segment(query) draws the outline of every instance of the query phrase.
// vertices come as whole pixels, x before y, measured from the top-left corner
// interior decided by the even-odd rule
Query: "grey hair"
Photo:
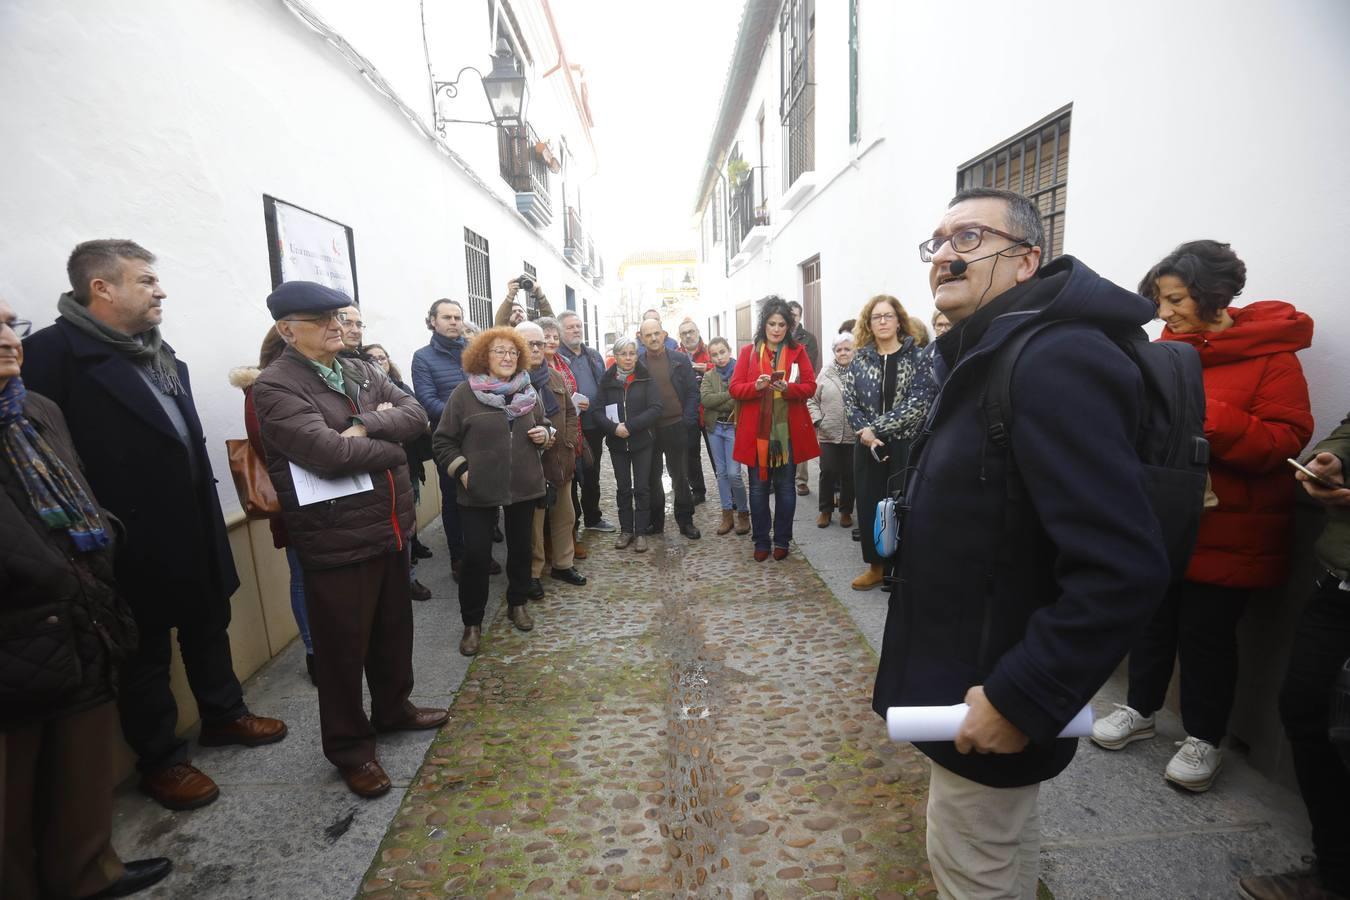
[[[616,356],[624,350],[630,347],[637,349],[637,344],[636,340],[630,337],[620,337],[615,340],[611,350],[611,355]]]
[[[542,330],[546,332],[551,331],[561,335],[562,328],[558,319],[553,317],[543,316],[534,320],[534,323]]]
[[[564,310],[556,316],[557,321],[560,323],[567,319],[582,319],[581,315],[577,312],[573,310]]]
[[[542,336],[542,330],[536,321],[523,321],[514,326],[515,330],[522,333],[536,329],[539,330]]]
[[[1044,248],[1044,228],[1039,210],[1035,203],[1023,195],[1002,189],[976,187],[960,190],[948,204],[948,209],[967,200],[987,198],[1003,200],[1007,205],[1006,221],[1010,232],[1020,237],[1032,246]]]
[[[76,246],[68,259],[67,270],[74,298],[82,307],[89,304],[89,284],[95,277],[107,281],[120,280],[122,261],[132,259],[140,260],[153,265],[156,259],[153,254],[133,241],[124,239],[101,239],[82,242]]]
[[[841,332],[836,335],[833,340],[831,346],[831,350],[834,351],[838,349],[841,344],[847,342],[851,343],[854,341],[854,337],[852,333]]]

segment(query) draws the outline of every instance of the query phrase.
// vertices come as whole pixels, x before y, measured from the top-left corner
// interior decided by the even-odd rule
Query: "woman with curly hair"
[[[733,457],[750,468],[749,500],[755,561],[760,562],[768,558],[771,546],[774,560],[782,560],[788,555],[796,504],[795,465],[819,456],[819,447],[805,402],[815,395],[816,378],[805,348],[792,338],[793,313],[787,301],[773,294],[761,300],[760,321],[753,344],[742,349],[728,387],[731,397],[740,401]],[[770,522],[769,496],[774,495],[774,513]]]
[[[1140,283],[1139,293],[1154,302],[1165,325],[1160,339],[1191,343],[1200,357],[1206,398],[1204,431],[1212,452],[1209,473],[1218,504],[1202,517],[1198,540],[1183,579],[1173,585],[1144,634],[1130,651],[1127,703],[1094,724],[1092,740],[1106,749],[1119,750],[1134,741],[1154,737],[1154,713],[1162,706],[1177,658],[1180,662],[1180,708],[1187,736],[1164,770],[1167,781],[1198,793],[1210,788],[1223,762],[1219,745],[1226,732],[1238,673],[1237,625],[1253,590],[1282,585],[1287,578],[1295,485],[1284,459],[1298,455],[1311,436],[1313,424],[1307,386],[1296,352],[1311,345],[1313,320],[1284,301],[1258,301],[1240,308],[1229,305],[1245,286],[1246,266],[1227,244],[1201,239],[1182,244],[1150,270]]]
[[[457,492],[466,550],[458,589],[464,630],[459,652],[468,657],[477,654],[487,600],[493,531],[499,506],[503,509],[507,556],[509,618],[518,629],[529,632],[534,626],[526,607],[530,590],[533,522],[536,503],[546,492],[540,454],[554,433],[527,373],[529,349],[525,339],[512,327],[494,327],[477,334],[464,350],[461,358],[466,380],[452,391],[432,439],[437,465],[460,483]]]
[[[911,441],[921,428],[936,391],[928,372],[927,358],[907,331],[909,316],[897,298],[878,294],[867,301],[860,313],[855,328],[855,356],[843,378],[844,401],[850,424],[859,438],[854,450],[854,485],[863,555],[870,568],[851,583],[854,590],[869,590],[883,585],[885,561],[878,553],[872,533],[878,501],[901,489]]]

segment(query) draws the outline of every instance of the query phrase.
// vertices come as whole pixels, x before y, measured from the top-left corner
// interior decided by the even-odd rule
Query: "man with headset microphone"
[[[1141,372],[1106,333],[1141,325],[1155,316],[1149,301],[1108,282],[1070,256],[1040,268],[1044,230],[1035,204],[1012,192],[979,188],[958,192],[930,237],[919,245],[937,307],[954,325],[935,345],[932,376],[942,388],[914,447],[892,597],[874,693],[874,709],[884,717],[891,706],[970,705],[954,741],[916,744],[932,761],[928,813],[928,855],[942,897],[1035,897],[1039,848],[1038,785],[1067,767],[1077,742],[1056,737],[1107,679],[1160,602],[1170,577],[1168,557],[1144,485],[1133,441],[1144,397]],[[982,406],[996,349],[1023,327],[1054,319],[1062,322],[1035,335],[1022,350],[1013,379],[1009,451],[991,453]],[[1009,485],[1020,485],[1029,502],[1006,504]]]

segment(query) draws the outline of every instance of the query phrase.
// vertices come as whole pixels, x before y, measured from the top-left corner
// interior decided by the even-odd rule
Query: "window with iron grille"
[[[534,265],[527,261],[523,261],[523,273],[537,280],[537,271]]]
[[[576,294],[574,288],[570,286],[565,286],[565,309],[575,311],[576,309]]]
[[[1005,143],[960,167],[957,178],[957,189],[988,187],[1009,190],[1026,196],[1036,204],[1042,217],[1045,236],[1041,262],[1048,261],[1063,253],[1069,148],[1071,107],[1066,107]]]
[[[780,49],[782,96],[780,106],[781,122],[786,131],[784,185],[789,188],[803,172],[814,170],[814,30],[815,0],[787,0],[780,19]]]
[[[491,283],[488,240],[465,226],[464,233],[466,261],[468,309],[469,318],[482,329],[492,327],[493,317],[491,294]]]

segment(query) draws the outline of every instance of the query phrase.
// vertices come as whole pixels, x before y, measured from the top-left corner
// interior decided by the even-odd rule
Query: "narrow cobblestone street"
[[[931,893],[924,862],[922,824],[927,768],[912,748],[891,743],[869,705],[875,657],[845,610],[800,556],[757,564],[750,558],[748,537],[714,536],[715,502],[699,508],[700,541],[667,532],[645,555],[613,549],[611,536],[587,534],[592,557],[583,565],[591,584],[582,590],[551,583],[545,601],[531,605],[537,628],[526,634],[512,629],[500,609],[452,707],[452,723],[438,735],[362,885],[362,896],[562,896],[649,892],[707,897],[802,896],[818,892],[883,897]]]

